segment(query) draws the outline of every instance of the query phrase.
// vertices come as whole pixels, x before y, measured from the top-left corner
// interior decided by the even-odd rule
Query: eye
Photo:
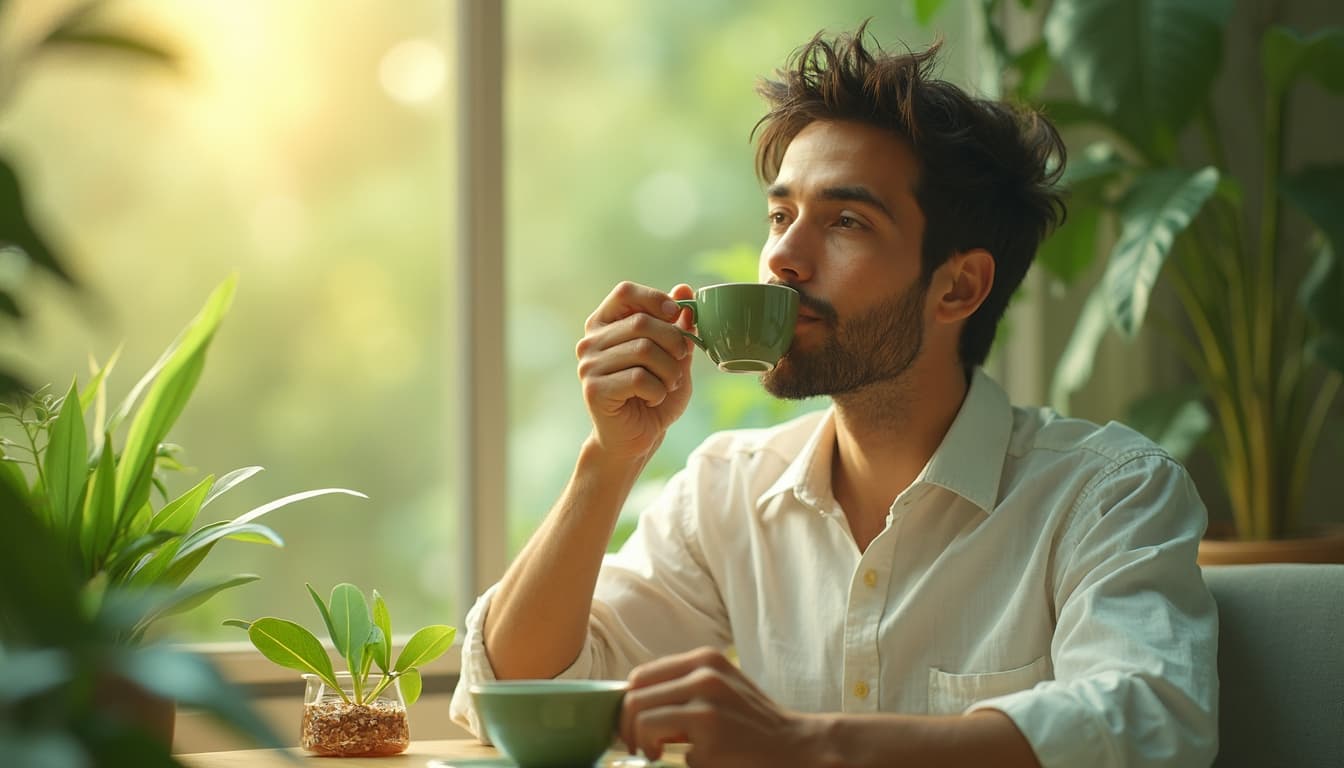
[[[836,226],[845,229],[854,229],[862,226],[861,222],[857,219],[851,216],[842,214],[836,221]]]
[[[781,228],[787,226],[789,222],[788,216],[786,212],[779,210],[773,210],[768,213],[766,219],[772,228]]]

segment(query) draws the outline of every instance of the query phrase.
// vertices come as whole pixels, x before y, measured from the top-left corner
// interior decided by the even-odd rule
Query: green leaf
[[[269,660],[284,667],[317,675],[334,688],[339,688],[330,659],[316,637],[305,628],[291,621],[265,616],[252,622],[248,634],[254,646]]]
[[[264,542],[279,547],[284,545],[282,539],[269,528],[258,524],[238,524],[227,521],[221,521],[203,527],[186,537],[164,573],[162,579],[163,583],[175,585],[180,584],[195,570],[219,541],[227,538],[252,542]]]
[[[82,410],[87,413],[88,409],[93,405],[97,396],[104,386],[106,378],[117,362],[121,352],[121,347],[119,346],[105,364],[98,368],[89,382],[79,395],[79,399]]]
[[[422,689],[422,680],[421,675],[418,669],[413,667],[406,670],[398,676],[398,683],[400,687],[402,695],[407,706],[414,704],[420,696]]]
[[[347,659],[351,672],[361,669],[364,649],[372,624],[368,605],[363,594],[353,584],[342,583],[333,588],[329,603],[333,633],[331,639],[338,653]]]
[[[441,655],[450,648],[455,637],[455,628],[444,625],[431,625],[421,629],[412,636],[398,657],[393,670],[399,674],[411,668],[423,666]]]
[[[305,585],[311,597],[318,609],[327,631],[329,638],[335,638],[335,632],[328,607],[311,585],[306,583]]]
[[[58,417],[49,429],[49,440],[44,458],[48,496],[55,530],[62,533],[80,529],[83,502],[89,473],[87,453],[87,443],[77,384],[73,382],[62,404]]]
[[[372,593],[373,599],[372,617],[375,625],[381,630],[383,642],[379,648],[375,650],[375,658],[381,670],[386,674],[389,670],[389,666],[391,662],[391,652],[392,634],[390,616],[385,600],[375,588]]]
[[[1310,167],[1282,179],[1280,189],[1282,195],[1293,207],[1305,215],[1323,234],[1326,243],[1319,250],[1316,260],[1300,285],[1298,300],[1308,314],[1320,327],[1320,333],[1326,337],[1344,337],[1344,265],[1340,264],[1339,254],[1344,252],[1344,165]],[[1312,347],[1319,358],[1328,363],[1334,356],[1331,351],[1335,345],[1327,338],[1323,338]]]
[[[927,26],[933,19],[941,9],[944,4],[944,0],[914,0],[913,5],[917,22],[922,26]]]
[[[1113,324],[1123,333],[1132,337],[1143,324],[1152,290],[1177,238],[1197,215],[1218,184],[1219,174],[1215,167],[1207,167],[1196,172],[1173,168],[1148,173],[1137,177],[1121,206],[1120,215],[1121,233],[1112,251],[1103,281]]]
[[[149,524],[150,531],[169,531],[179,534],[184,534],[189,531],[203,505],[203,500],[210,489],[214,480],[213,476],[209,476],[176,499],[170,502],[153,515]]]
[[[113,443],[110,433],[105,433],[102,451],[93,477],[91,490],[87,497],[82,525],[81,542],[84,551],[86,564],[96,563],[105,555],[112,542],[115,525],[115,469]]]
[[[253,574],[240,574],[221,579],[183,586],[173,591],[156,610],[147,615],[140,623],[138,629],[142,629],[153,622],[166,617],[183,613],[194,609],[205,603],[219,592],[259,580],[260,576]]]
[[[1038,249],[1037,258],[1049,273],[1067,285],[1072,283],[1080,276],[1086,273],[1093,263],[1097,249],[1097,235],[1101,209],[1095,206],[1086,204],[1071,206],[1064,224],[1047,238]]]
[[[0,246],[10,245],[22,252],[30,262],[45,270],[67,285],[76,286],[78,281],[61,265],[44,237],[37,229],[29,218],[24,192],[18,174],[8,160],[0,156]]]
[[[151,551],[169,541],[179,538],[182,535],[178,532],[163,530],[150,532],[132,542],[114,554],[111,561],[106,567],[110,583],[115,584],[121,583],[126,574],[137,562]]]
[[[1103,185],[1116,179],[1124,171],[1135,169],[1122,157],[1113,144],[1103,141],[1090,144],[1080,153],[1072,157],[1067,164],[1061,177],[1060,184],[1072,191],[1085,187],[1089,188]]]
[[[211,488],[201,506],[203,508],[207,506],[215,499],[263,470],[261,466],[251,466],[237,469],[225,474]]]
[[[81,31],[65,29],[58,29],[43,40],[42,46],[48,50],[66,49],[83,53],[110,53],[142,60],[171,68],[177,65],[177,56],[167,49],[155,44],[116,31]]]
[[[154,379],[132,421],[117,472],[117,515],[125,515],[127,510],[135,510],[148,496],[157,449],[183,410],[201,374],[209,344],[232,301],[236,285],[236,276],[231,276],[212,293],[201,312],[189,323],[170,350],[159,373]]]
[[[1016,88],[1017,97],[1023,101],[1034,101],[1046,85],[1053,68],[1053,62],[1045,42],[1041,40],[1014,56],[1013,65],[1021,77]]]
[[[1344,30],[1337,28],[1323,29],[1306,38],[1289,28],[1275,25],[1264,32],[1261,43],[1261,65],[1267,89],[1273,98],[1281,99],[1299,75],[1305,73],[1324,87],[1335,92],[1344,92]]]
[[[278,499],[256,508],[236,518],[233,522],[238,523],[245,523],[256,519],[270,512],[296,502],[324,495],[335,494],[343,494],[365,499],[369,498],[364,494],[356,491],[340,488],[327,488],[296,493]]]
[[[1212,418],[1197,388],[1182,388],[1175,390],[1155,393],[1144,396],[1130,405],[1125,423],[1153,440],[1177,460],[1185,460],[1212,426]]]
[[[1108,115],[1112,124],[1124,135],[1139,139],[1143,148],[1153,154],[1166,136],[1176,136],[1209,97],[1211,85],[1221,66],[1223,33],[1233,6],[1232,0],[1058,0],[1051,6],[1042,32],[1053,58],[1069,77],[1079,101]]]
[[[1330,332],[1322,332],[1309,340],[1306,348],[1307,354],[1329,368],[1340,373],[1344,373],[1344,337]]]
[[[1082,388],[1091,377],[1098,348],[1109,326],[1104,283],[1100,283],[1092,291],[1079,314],[1070,338],[1056,365],[1052,379],[1050,400],[1052,407],[1064,414],[1069,413],[1069,399],[1071,394]]]
[[[28,482],[22,470],[16,461],[6,458],[0,458],[0,485],[6,486],[16,498],[23,499],[28,498]]]
[[[222,622],[222,626],[228,626],[240,628],[244,630],[249,630],[253,622],[235,619],[229,619]]]
[[[371,624],[369,635],[364,644],[360,675],[361,679],[367,679],[371,667],[384,646],[384,639],[382,631],[376,624]],[[387,671],[385,664],[380,664],[380,670]]]

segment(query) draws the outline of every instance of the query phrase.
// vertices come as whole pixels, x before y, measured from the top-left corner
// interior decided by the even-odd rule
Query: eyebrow
[[[849,201],[867,204],[881,211],[886,217],[894,222],[896,218],[888,206],[870,190],[862,186],[842,186],[840,187],[829,187],[821,190],[820,197],[825,200],[838,201]],[[769,198],[787,198],[791,196],[791,190],[787,185],[775,183],[769,186],[766,191]]]

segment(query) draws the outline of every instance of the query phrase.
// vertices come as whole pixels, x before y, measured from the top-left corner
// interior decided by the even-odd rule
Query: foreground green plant
[[[233,298],[236,278],[230,278],[212,293],[204,308],[111,414],[107,417],[105,383],[117,356],[100,368],[81,391],[77,378],[63,397],[55,397],[44,389],[12,403],[0,403],[0,425],[8,422],[18,434],[17,439],[0,438],[0,483],[30,507],[61,544],[83,585],[85,604],[95,613],[110,589],[155,594],[154,600],[144,601],[138,619],[125,625],[121,640],[136,644],[155,621],[196,608],[218,593],[260,578],[252,573],[185,583],[218,543],[226,539],[283,546],[281,537],[256,519],[293,502],[328,494],[364,495],[348,489],[330,488],[301,492],[267,503],[235,518],[193,528],[201,511],[262,469],[246,466],[217,478],[211,474],[177,497],[169,499],[161,473],[182,468],[176,457],[181,448],[163,442],[188,401],[201,374],[210,343]],[[118,452],[113,436],[128,418],[127,435]],[[157,489],[161,502],[156,506],[152,491]]]
[[[456,629],[445,625],[431,625],[415,631],[393,663],[391,658],[392,634],[390,615],[383,597],[373,589],[372,609],[361,591],[352,584],[341,583],[332,590],[329,607],[310,585],[306,585],[327,629],[329,637],[339,656],[344,659],[352,679],[353,697],[346,694],[338,681],[331,661],[318,638],[303,626],[292,621],[271,617],[260,618],[253,621],[229,620],[224,624],[246,629],[253,645],[268,659],[281,666],[317,676],[329,685],[348,704],[363,705],[373,701],[394,681],[399,681],[402,695],[408,706],[418,699],[422,686],[419,668],[439,657],[451,647]],[[370,686],[369,679],[375,663],[381,672],[381,680]]]

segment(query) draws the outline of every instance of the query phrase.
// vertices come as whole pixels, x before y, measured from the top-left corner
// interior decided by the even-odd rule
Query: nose
[[[807,236],[807,227],[802,225],[799,220],[795,220],[787,229],[776,237],[769,238],[762,249],[761,256],[762,279],[767,280],[772,277],[787,284],[805,283],[811,278],[813,271],[813,262],[816,252],[817,244],[810,242]]]

